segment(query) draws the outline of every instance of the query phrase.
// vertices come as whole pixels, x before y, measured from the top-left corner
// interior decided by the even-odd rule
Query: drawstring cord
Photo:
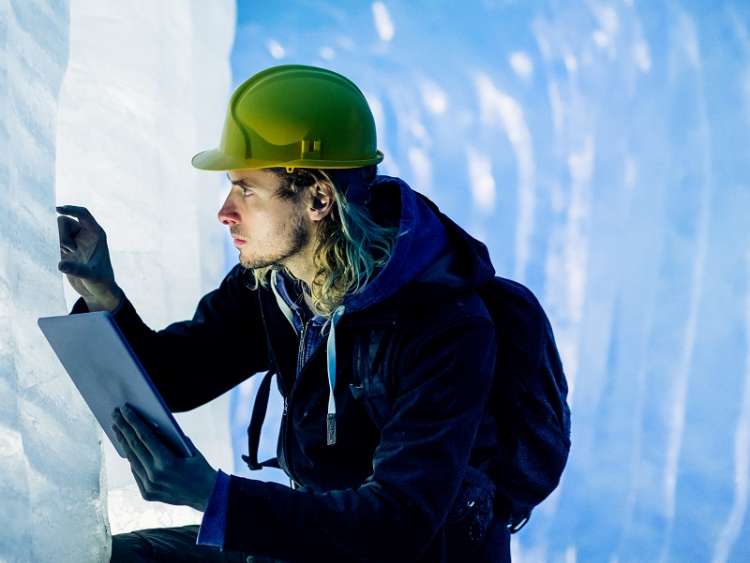
[[[329,393],[328,410],[326,420],[326,427],[327,445],[332,445],[336,443],[336,408],[334,396],[334,392],[336,380],[336,345],[335,330],[338,323],[346,308],[342,305],[333,311],[331,318],[331,324],[327,340],[327,367],[329,387]]]
[[[334,445],[336,442],[336,408],[334,394],[336,379],[336,341],[335,328],[345,311],[345,307],[342,305],[335,309],[331,316],[322,327],[321,330],[324,330],[325,326],[330,323],[326,346],[327,364],[327,371],[329,387],[329,396],[327,413],[326,418],[326,441],[327,445]],[[276,277],[277,273],[274,269],[271,273],[271,287],[279,307],[282,312],[296,332],[292,310],[278,292],[276,285]]]

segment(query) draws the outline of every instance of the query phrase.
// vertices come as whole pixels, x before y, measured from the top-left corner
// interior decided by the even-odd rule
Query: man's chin
[[[251,270],[258,269],[274,265],[275,261],[263,260],[252,260],[244,259],[240,254],[239,262],[242,267],[247,270]]]

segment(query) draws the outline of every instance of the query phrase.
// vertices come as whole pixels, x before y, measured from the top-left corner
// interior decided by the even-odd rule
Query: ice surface
[[[522,2],[475,0],[456,4],[423,0],[406,2],[290,2],[282,10],[263,2],[240,2],[232,63],[234,85],[272,64],[303,63],[326,66],[350,76],[366,93],[377,121],[380,148],[386,153],[380,172],[402,176],[488,245],[499,274],[527,284],[540,298],[551,318],[568,375],[573,416],[573,446],[568,469],[558,490],[540,506],[512,543],[514,561],[750,561],[748,498],[750,468],[750,172],[748,161],[750,106],[750,8],[747,2]],[[236,417],[236,459],[246,450],[245,421]],[[236,389],[233,398],[241,405],[248,390]]]
[[[0,512],[0,561],[108,561],[110,525],[107,518],[107,482],[112,533],[143,527],[200,521],[200,514],[188,508],[146,503],[135,488],[128,464],[116,456],[108,440],[103,440],[107,471],[100,446],[101,431],[36,326],[36,317],[66,313],[76,297],[56,269],[59,256],[54,206],[61,203],[87,205],[106,229],[117,278],[146,321],[156,327],[181,318],[189,318],[200,296],[216,286],[223,274],[223,231],[216,218],[223,185],[217,176],[198,173],[189,166],[190,156],[219,133],[229,90],[228,54],[234,31],[234,2],[163,2],[158,4],[78,1],[68,2],[0,2],[0,108],[0,187],[4,196],[0,219],[0,496],[3,508]],[[230,468],[227,396],[177,419],[214,467]]]
[[[747,164],[750,111],[750,14],[746,3],[514,2],[471,0],[460,5],[420,0],[408,2],[290,2],[281,10],[269,3],[239,2],[236,43],[231,58],[234,86],[265,66],[288,62],[319,64],[345,73],[364,89],[375,115],[385,160],[380,172],[402,176],[488,245],[499,273],[527,284],[540,297],[552,321],[569,378],[574,447],[562,484],[512,541],[513,561],[744,561],[750,558],[748,503],[750,467],[750,169]],[[194,510],[142,501],[126,466],[105,440],[103,465],[99,429],[34,324],[38,316],[65,313],[75,298],[55,268],[58,258],[54,204],[86,204],[107,231],[117,278],[146,321],[155,327],[190,316],[199,297],[214,287],[237,256],[215,216],[225,188],[220,175],[191,170],[189,156],[218,139],[230,88],[228,56],[235,28],[234,2],[128,2],[0,0],[0,343],[0,561],[96,561],[107,557],[109,532],[199,521]],[[177,418],[213,466],[243,474],[249,407],[258,378],[253,378],[210,405]],[[273,455],[281,403],[274,397],[261,444],[261,456]],[[230,459],[227,412],[231,415],[234,451]],[[262,477],[287,482],[278,471]]]
[[[87,206],[106,231],[116,279],[145,321],[153,328],[161,328],[174,321],[191,318],[200,297],[216,287],[223,276],[223,228],[215,215],[225,195],[221,175],[197,171],[190,166],[191,156],[220,134],[230,83],[228,56],[234,34],[235,6],[230,0],[207,3],[198,1],[128,2],[73,0],[70,7],[70,61],[60,95],[57,143],[57,202]],[[193,509],[143,501],[134,483],[128,462],[118,457],[109,441],[104,439],[109,495],[109,512],[112,534],[146,527],[199,523],[201,515]],[[175,417],[213,467],[231,471],[231,450],[227,420],[228,395],[196,410]],[[78,297],[65,285],[69,306]]]
[[[0,208],[0,504],[0,560],[9,562],[50,561],[96,561],[107,556],[108,534],[101,485],[101,454],[96,423],[36,325],[36,318],[65,311],[61,277],[55,268],[59,258],[55,214],[55,132],[58,94],[68,57],[68,2],[24,1],[0,2],[0,192],[3,204]]]

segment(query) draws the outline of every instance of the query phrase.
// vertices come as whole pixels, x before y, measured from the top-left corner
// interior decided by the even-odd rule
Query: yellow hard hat
[[[296,168],[356,168],[380,163],[385,156],[377,148],[376,131],[373,117],[364,95],[354,83],[340,74],[324,68],[302,65],[280,65],[263,70],[242,83],[233,93],[229,105],[219,148],[201,152],[192,157],[192,165],[200,169],[217,171],[285,167],[290,171]]]

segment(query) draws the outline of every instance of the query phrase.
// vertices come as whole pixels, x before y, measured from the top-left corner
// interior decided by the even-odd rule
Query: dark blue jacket
[[[277,292],[262,288],[254,291],[247,286],[249,273],[238,265],[230,271],[217,289],[202,297],[192,320],[174,323],[157,332],[146,327],[127,298],[113,315],[172,410],[186,411],[206,403],[257,372],[275,369],[287,411],[282,420],[278,454],[280,465],[300,487],[295,490],[281,485],[231,476],[217,502],[224,504],[223,548],[300,561],[448,561],[452,552],[446,522],[463,484],[471,474],[467,467],[480,465],[482,453],[473,445],[492,443],[487,403],[496,357],[495,330],[489,314],[475,289],[495,276],[486,247],[437,210],[433,203],[398,179],[379,175],[372,185],[371,213],[380,223],[400,226],[397,242],[388,264],[358,293],[349,295],[308,346],[303,342]],[[332,410],[335,423],[335,443],[330,437]]]

